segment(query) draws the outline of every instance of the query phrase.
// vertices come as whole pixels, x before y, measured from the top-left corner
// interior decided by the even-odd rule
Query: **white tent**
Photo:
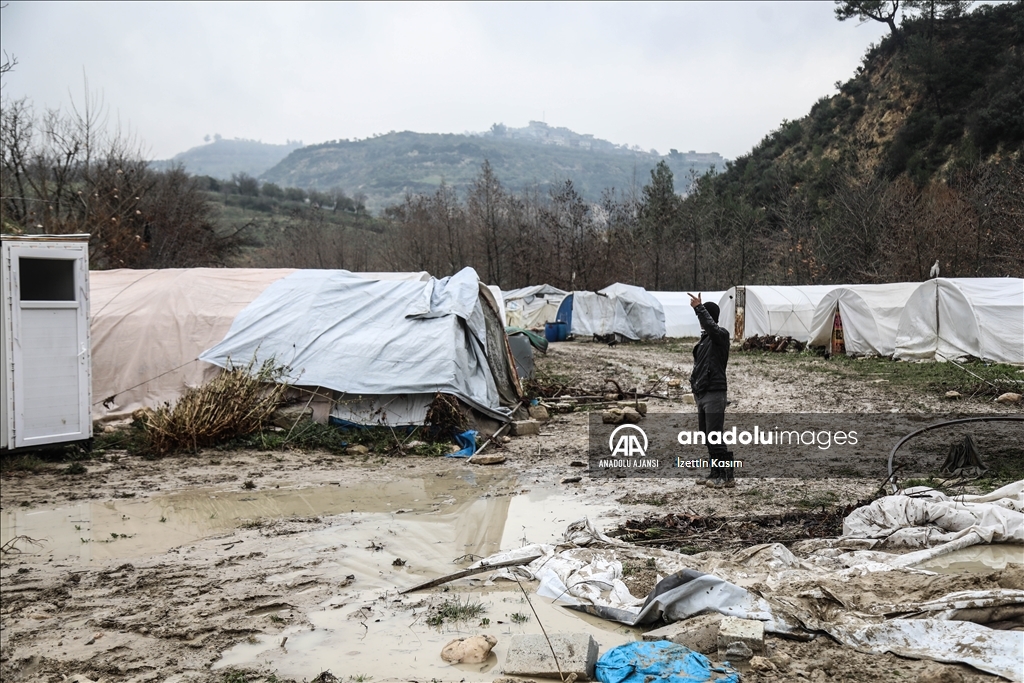
[[[153,407],[176,400],[188,387],[203,383],[230,363],[240,364],[272,357],[291,368],[289,379],[305,386],[319,386],[339,393],[341,399],[332,409],[340,417],[366,423],[382,421],[393,424],[422,422],[425,408],[436,391],[453,394],[483,414],[502,419],[520,392],[514,371],[510,370],[507,342],[492,292],[478,281],[472,268],[444,280],[423,279],[421,274],[372,274],[373,280],[348,271],[269,269],[174,269],[154,271],[96,271],[92,273],[95,418],[121,416],[141,407]]]
[[[891,356],[895,351],[898,322],[908,300],[921,284],[920,282],[838,286],[822,297],[815,310],[811,326],[810,346],[830,346],[834,328],[841,331],[846,354],[861,356]]]
[[[970,356],[998,362],[1024,364],[1024,278],[936,278],[922,283],[909,298],[898,323],[894,356],[906,360],[934,359],[941,360]]]
[[[663,291],[648,293],[659,301],[664,312],[666,329],[666,337],[672,338],[689,337],[699,337],[701,333],[699,321],[690,304],[690,295],[686,292],[677,292]],[[721,291],[700,291],[702,301],[706,303],[711,302],[718,304],[725,292]]]
[[[545,284],[525,287],[503,292],[504,307],[508,325],[525,329],[543,328],[546,322],[555,322],[558,309],[567,292],[550,285]]]
[[[810,339],[815,307],[836,285],[809,285],[804,286],[747,286],[742,288],[745,298],[745,304],[739,312],[736,305],[737,287],[730,288],[723,296],[719,303],[721,311],[720,324],[728,330],[733,338],[746,338],[756,335],[768,335],[789,336],[802,341]]]
[[[660,303],[643,288],[617,283],[597,292],[577,291],[568,296],[559,310],[560,319],[569,323],[571,333],[580,336],[607,336],[613,334],[628,340],[658,339],[665,337],[665,317]],[[566,309],[571,306],[571,312],[567,315]]]

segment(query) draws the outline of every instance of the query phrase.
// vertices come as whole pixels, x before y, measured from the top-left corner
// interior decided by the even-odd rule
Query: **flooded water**
[[[42,540],[43,546],[31,552],[58,563],[97,565],[115,560],[146,557],[258,522],[315,516],[323,518],[329,525],[288,537],[288,544],[274,544],[273,539],[250,540],[296,569],[267,576],[266,582],[299,589],[312,579],[340,586],[331,599],[303,613],[280,603],[255,608],[293,623],[277,635],[263,635],[228,650],[214,668],[267,666],[281,676],[307,680],[328,669],[341,678],[364,675],[380,680],[415,673],[424,680],[492,680],[514,634],[542,632],[534,609],[548,632],[591,632],[604,649],[636,639],[635,630],[571,611],[531,593],[532,608],[516,583],[500,582],[488,586],[485,575],[401,597],[396,591],[459,570],[475,559],[534,542],[557,542],[568,524],[586,515],[597,521],[609,513],[609,506],[588,504],[565,488],[521,488],[507,474],[467,468],[441,476],[411,477],[388,482],[247,491],[199,489],[138,499],[125,499],[47,509],[9,509],[0,514],[2,541],[20,534]],[[440,660],[439,652],[450,639],[486,632],[499,638],[494,655],[484,664],[451,666]],[[429,607],[447,599],[480,604],[483,612],[471,621],[434,627],[426,623]],[[349,587],[347,576],[358,577]]]
[[[925,569],[939,573],[961,573],[965,572],[982,573],[1005,569],[1008,564],[1024,564],[1024,545],[994,544],[992,545],[977,545],[963,548],[945,555],[937,557],[920,564],[916,568]]]

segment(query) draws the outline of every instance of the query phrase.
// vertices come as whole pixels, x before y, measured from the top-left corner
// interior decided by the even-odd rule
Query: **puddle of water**
[[[238,527],[248,521],[357,512],[363,513],[408,511],[421,512],[458,508],[471,502],[502,475],[466,471],[457,476],[408,478],[387,482],[371,482],[344,486],[330,485],[300,489],[273,489],[250,491],[226,491],[214,489],[197,489],[137,500],[125,499],[97,503],[85,502],[55,509],[9,509],[0,513],[0,544],[20,534],[43,541],[42,547],[24,546],[25,553],[57,561],[87,564],[149,556]]]
[[[594,520],[607,512],[609,507],[589,505],[571,494],[551,489],[537,489],[518,496],[477,500],[457,511],[393,516],[374,514],[343,515],[345,522],[307,534],[306,547],[290,549],[297,561],[328,551],[331,560],[314,565],[319,579],[339,582],[350,573],[358,577],[351,589],[340,588],[335,596],[301,615],[286,607],[277,613],[290,621],[303,620],[278,634],[261,636],[227,650],[213,668],[262,666],[281,676],[307,680],[326,669],[343,678],[367,673],[377,679],[408,678],[414,671],[416,680],[490,680],[500,673],[497,665],[504,660],[512,634],[541,632],[541,626],[519,588],[509,583],[469,586],[465,580],[400,598],[396,590],[460,569],[451,560],[465,554],[486,555],[522,545],[524,536],[529,542],[551,542],[559,539],[567,524],[587,514]],[[566,609],[532,593],[532,586],[525,586],[547,632],[591,632],[603,650],[636,639],[640,631]],[[440,659],[440,651],[451,639],[485,632],[499,638],[494,657],[478,665],[449,665]],[[483,604],[486,612],[466,623],[436,627],[427,624],[428,608],[444,599]],[[267,578],[270,582],[300,583],[310,577],[302,570]],[[385,546],[381,552],[368,551],[369,541]],[[399,555],[408,565],[396,569],[391,562]],[[513,622],[513,613],[527,616],[526,623]]]
[[[925,569],[939,573],[951,574],[968,572],[973,573],[985,573],[998,570],[1005,569],[1008,564],[1024,564],[1024,546],[1007,544],[994,544],[969,546],[935,558],[920,564],[916,568]]]

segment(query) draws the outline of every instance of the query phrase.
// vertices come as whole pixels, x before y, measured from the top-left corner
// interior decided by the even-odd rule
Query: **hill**
[[[350,194],[365,197],[366,207],[374,211],[402,201],[406,193],[433,193],[442,181],[462,191],[472,183],[486,159],[506,187],[520,189],[537,186],[543,191],[570,178],[584,199],[597,202],[606,188],[620,190],[643,185],[660,159],[667,161],[678,179],[677,188],[685,191],[691,170],[700,175],[713,167],[723,168],[726,160],[716,153],[672,152],[665,156],[623,146],[533,121],[528,127],[516,129],[497,124],[483,135],[433,134],[394,132],[367,139],[334,141],[295,150],[276,166],[262,174],[261,179],[284,187],[321,188],[340,187]]]
[[[821,98],[802,120],[785,121],[750,152],[734,161],[718,179],[719,188],[740,193],[755,202],[767,202],[777,190],[780,171],[790,176],[790,189],[808,182],[818,186],[840,170],[860,178],[909,179],[920,187],[936,179],[948,179],[958,168],[999,158],[1018,158],[1024,143],[1024,3],[979,6],[973,13],[948,16],[929,14],[905,20],[899,30],[869,50],[855,76],[839,86],[839,94]]]
[[[178,154],[171,159],[152,162],[151,167],[155,170],[163,170],[174,165],[183,165],[186,171],[193,175],[204,176],[227,180],[237,173],[258,176],[277,164],[291,152],[302,146],[301,142],[289,142],[283,145],[268,144],[252,140],[236,139],[229,140],[216,136],[213,141]]]

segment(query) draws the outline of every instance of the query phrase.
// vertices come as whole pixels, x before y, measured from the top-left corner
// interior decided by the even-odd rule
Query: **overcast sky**
[[[131,127],[153,158],[166,158],[202,143],[205,134],[256,139],[273,144],[300,138],[305,144],[405,130],[443,133],[487,130],[496,121],[517,128],[535,120],[646,149],[716,151],[731,159],[744,153],[784,119],[801,118],[818,98],[835,93],[834,82],[850,79],[869,45],[884,36],[885,25],[835,21],[832,2],[625,4],[515,4],[137,3],[70,3],[10,1],[0,20],[1,47],[19,62],[5,80],[4,99],[27,97],[40,109],[83,100],[83,74],[104,100],[113,119]]]

